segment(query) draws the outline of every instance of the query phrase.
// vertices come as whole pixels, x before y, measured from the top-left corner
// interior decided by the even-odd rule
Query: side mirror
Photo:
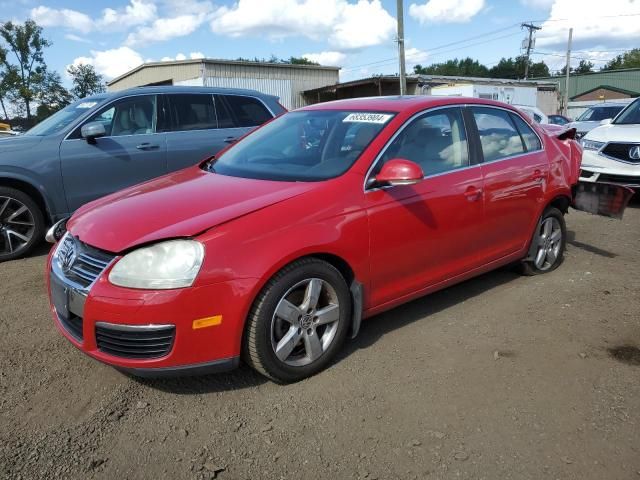
[[[603,119],[600,123],[600,125],[607,125],[611,124],[612,120],[613,119],[609,118],[607,119]]]
[[[81,128],[81,133],[82,137],[86,139],[88,143],[94,144],[96,138],[102,137],[106,135],[106,131],[103,123],[97,121],[84,124]]]
[[[378,184],[393,186],[406,185],[411,185],[416,184],[423,180],[424,174],[420,166],[414,162],[405,159],[397,158],[385,163],[379,173],[375,178],[375,182]]]

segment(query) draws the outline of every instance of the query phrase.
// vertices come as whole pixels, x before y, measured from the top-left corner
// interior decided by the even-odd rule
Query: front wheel
[[[557,208],[549,207],[543,214],[533,235],[529,258],[523,261],[522,266],[523,273],[527,275],[536,275],[550,272],[554,270],[562,263],[566,244],[566,226],[563,214]]]
[[[247,320],[243,344],[243,357],[247,363],[262,374],[279,383],[289,383],[299,381],[324,369],[335,356],[344,342],[349,326],[351,311],[351,298],[347,284],[338,270],[328,263],[318,259],[311,258],[298,261],[286,267],[273,277],[260,293]]]
[[[14,259],[28,254],[44,237],[44,220],[43,213],[31,197],[21,191],[7,187],[0,187],[0,262]]]

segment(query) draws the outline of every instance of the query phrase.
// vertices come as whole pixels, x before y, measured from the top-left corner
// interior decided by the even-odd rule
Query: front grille
[[[597,181],[599,182],[620,184],[621,185],[625,185],[640,186],[640,176],[624,176],[620,175],[600,174]]]
[[[594,176],[595,174],[595,172],[580,170],[580,178],[590,178]]]
[[[95,331],[97,345],[99,350],[110,355],[126,358],[139,359],[148,359],[162,357],[169,353],[173,345],[175,334],[175,326],[121,327],[113,324],[97,323]]]
[[[57,254],[59,258],[71,257],[75,256],[70,266],[64,270],[65,277],[85,288],[89,287],[102,273],[113,260],[115,255],[99,250],[88,245],[69,235],[67,235],[63,241]]]
[[[625,162],[636,163],[640,163],[640,158],[631,158],[630,154],[630,150],[634,147],[640,146],[640,144],[636,143],[608,143],[602,151],[602,154]]]
[[[77,340],[81,342],[83,341],[83,327],[82,318],[71,313],[70,312],[68,317],[58,314],[58,318],[60,323],[67,332]]]

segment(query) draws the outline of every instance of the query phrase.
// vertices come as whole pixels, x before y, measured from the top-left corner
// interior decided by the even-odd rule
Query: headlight
[[[188,287],[192,285],[201,267],[204,256],[204,248],[202,244],[193,240],[171,240],[136,250],[126,255],[116,263],[109,275],[109,281],[115,285],[131,288],[146,289],[171,289]]]
[[[600,150],[605,144],[604,142],[600,142],[586,139],[582,138],[580,142],[585,150]]]

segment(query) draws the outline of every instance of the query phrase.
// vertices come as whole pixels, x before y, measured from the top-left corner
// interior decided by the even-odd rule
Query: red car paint
[[[109,267],[94,284],[87,297],[83,317],[84,341],[78,343],[55,319],[63,335],[84,352],[101,361],[123,368],[152,368],[179,367],[239,357],[245,319],[257,294],[276,272],[298,258],[315,255],[347,265],[363,289],[363,317],[371,316],[407,301],[525,257],[538,219],[547,205],[561,197],[571,202],[571,188],[577,181],[582,149],[571,139],[561,140],[523,117],[542,139],[544,150],[429,177],[414,185],[364,191],[364,181],[375,157],[399,129],[415,113],[441,106],[465,104],[495,106],[519,112],[507,105],[490,100],[420,96],[388,99],[384,98],[348,100],[310,106],[306,110],[326,110],[381,111],[397,113],[343,176],[320,182],[281,182],[245,179],[206,172],[197,166],[156,179],[98,200],[80,209],[68,223],[67,230],[81,241],[99,249],[121,255],[141,245],[172,238],[194,237],[205,245],[205,261],[195,282],[191,288],[157,291],[122,288],[108,282]],[[97,349],[93,331],[96,321],[131,325],[176,324],[176,338],[170,354],[150,360],[125,359],[107,354]],[[216,315],[224,317],[220,326],[193,330],[191,321]]]

